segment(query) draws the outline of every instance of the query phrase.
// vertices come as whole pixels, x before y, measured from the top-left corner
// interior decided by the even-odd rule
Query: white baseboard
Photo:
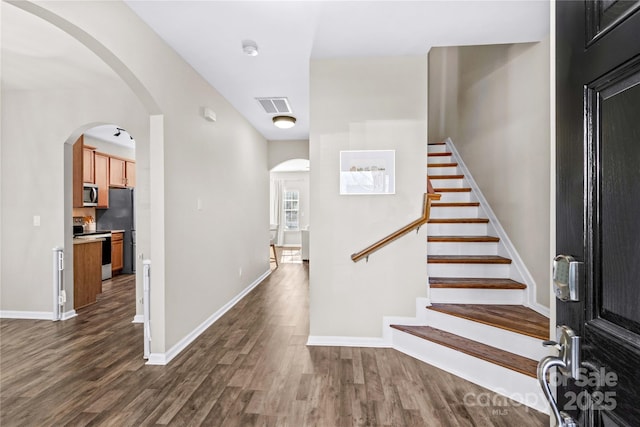
[[[71,311],[64,312],[62,315],[61,321],[62,320],[67,320],[78,316],[75,310],[69,310]]]
[[[144,315],[142,314],[136,314],[133,319],[131,323],[144,323]]]
[[[42,320],[54,320],[53,317],[54,316],[53,312],[24,311],[0,310],[0,318],[13,319],[19,319]]]
[[[330,346],[353,347],[391,348],[391,343],[386,341],[382,338],[374,337],[356,337],[334,336],[308,336],[307,346]]]
[[[207,319],[188,334],[166,352],[164,353],[150,353],[147,365],[166,365],[209,327],[213,324],[252,290],[271,274],[271,270],[268,270],[222,307],[214,313]]]
[[[166,365],[169,361],[168,359],[167,361],[166,353],[150,353],[146,363],[148,365]]]
[[[532,304],[528,304],[527,307],[531,309],[548,318],[550,318],[550,308],[546,307],[536,302]]]

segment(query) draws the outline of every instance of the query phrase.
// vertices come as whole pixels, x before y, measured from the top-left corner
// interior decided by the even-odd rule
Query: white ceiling
[[[472,45],[540,41],[549,34],[549,3],[545,1],[263,1],[142,1],[126,0],[127,4],[214,87],[268,139],[307,139],[309,126],[309,60],[319,58],[369,56],[426,55],[431,46]],[[117,78],[94,54],[66,34],[41,20],[2,2],[2,82],[5,87],[19,89],[79,86],[89,84],[96,75],[105,79]],[[275,128],[255,97],[287,96],[298,122],[294,128],[285,130]],[[257,41],[260,54],[252,58],[242,53],[241,43],[245,38]]]
[[[120,132],[117,131],[119,127],[115,125],[101,125],[89,129],[83,133],[84,135],[103,141],[109,142],[118,145],[131,149],[135,149],[135,141],[131,135],[125,130],[120,128]],[[119,135],[115,134],[119,133]]]

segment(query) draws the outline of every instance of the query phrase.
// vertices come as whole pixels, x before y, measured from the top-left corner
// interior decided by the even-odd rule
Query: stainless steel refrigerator
[[[109,191],[109,209],[96,209],[97,225],[98,230],[124,230],[123,251],[123,268],[122,273],[127,274],[135,273],[136,261],[135,263],[136,243],[135,218],[134,206],[135,190],[131,188],[120,189],[112,188]]]

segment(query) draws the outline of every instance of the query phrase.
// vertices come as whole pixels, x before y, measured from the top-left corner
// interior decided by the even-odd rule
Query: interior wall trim
[[[42,320],[54,320],[54,312],[34,311],[24,311],[4,310],[0,310],[0,318],[7,319],[19,319]]]
[[[353,347],[391,348],[392,346],[390,342],[388,342],[382,338],[374,337],[358,337],[336,336],[308,336],[307,346],[330,346]]]

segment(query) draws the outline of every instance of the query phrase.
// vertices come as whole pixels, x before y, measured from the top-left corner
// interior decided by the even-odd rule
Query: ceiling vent
[[[292,112],[288,99],[285,97],[273,97],[269,98],[256,98],[267,114],[291,114]]]

